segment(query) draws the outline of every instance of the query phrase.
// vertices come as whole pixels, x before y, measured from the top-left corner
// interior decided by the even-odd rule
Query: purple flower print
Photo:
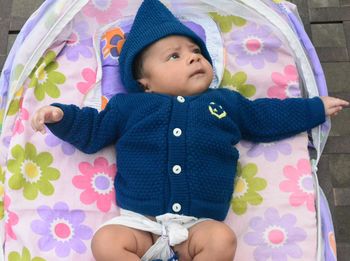
[[[277,62],[278,58],[278,50],[283,43],[274,35],[272,29],[265,25],[258,26],[255,22],[245,27],[240,30],[235,30],[230,36],[233,41],[228,47],[227,51],[232,54],[236,55],[236,61],[238,65],[242,66],[250,64],[256,69],[262,69],[265,65],[265,61],[268,63],[273,63]]]
[[[279,154],[288,155],[290,155],[292,151],[291,145],[288,143],[284,141],[275,142],[269,143],[250,143],[243,141],[241,143],[243,147],[248,148],[249,148],[247,155],[250,157],[258,157],[263,154],[266,160],[270,162],[273,162],[277,160]]]
[[[92,56],[92,52],[90,48],[91,46],[92,48],[92,39],[87,33],[88,29],[88,24],[85,22],[81,22],[77,24],[76,24],[66,44],[64,51],[63,51],[69,61],[76,61],[78,60],[80,55],[81,55],[86,58],[91,58]]]
[[[280,216],[277,209],[273,208],[270,208],[265,211],[264,217],[255,217],[250,220],[249,228],[254,231],[246,233],[244,240],[248,245],[255,246],[254,255],[256,261],[263,261],[267,260],[278,261],[287,261],[289,256],[293,258],[300,258],[304,255],[301,249],[297,244],[297,243],[305,240],[307,236],[304,230],[295,226],[297,220],[295,216],[291,214],[287,214]]]
[[[73,146],[66,142],[65,142],[58,138],[47,129],[47,133],[48,133],[45,139],[46,146],[47,145],[51,147],[55,147],[59,145],[61,145],[62,150],[65,155],[70,155],[74,154],[75,150],[77,150]]]
[[[33,232],[42,236],[38,242],[38,246],[41,251],[49,251],[55,249],[55,252],[58,257],[67,257],[70,253],[71,249],[80,254],[87,252],[87,247],[83,240],[90,240],[93,234],[92,229],[82,224],[85,218],[85,213],[80,210],[70,210],[67,204],[63,202],[57,202],[52,209],[48,206],[43,205],[38,208],[37,212],[41,219],[32,221],[31,226]]]

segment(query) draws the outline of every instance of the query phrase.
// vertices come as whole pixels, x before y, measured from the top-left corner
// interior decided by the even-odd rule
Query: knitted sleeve
[[[52,106],[56,106],[62,109],[64,113],[64,117],[61,121],[56,123],[46,124],[52,133],[61,139],[71,144],[85,153],[92,154],[107,146],[116,142],[120,135],[122,124],[122,118],[117,108],[116,103],[112,98],[104,110],[100,112],[93,108],[87,107],[80,108],[74,105],[67,105],[56,103],[52,104]]]
[[[325,121],[325,112],[323,103],[321,99],[317,97],[309,99],[299,98],[291,98],[283,100],[264,98],[251,101],[238,94],[238,109],[237,120],[243,139],[249,140],[255,142],[271,142],[286,138],[308,130],[313,128]]]

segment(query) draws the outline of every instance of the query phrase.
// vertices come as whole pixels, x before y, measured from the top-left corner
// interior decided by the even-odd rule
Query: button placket
[[[182,169],[180,165],[174,165],[172,169],[173,173],[178,175],[179,174],[181,173]]]
[[[181,206],[179,203],[174,203],[172,207],[172,210],[177,213],[180,212],[182,207]]]
[[[182,134],[182,130],[179,128],[175,128],[173,131],[173,135],[176,137],[180,137]]]

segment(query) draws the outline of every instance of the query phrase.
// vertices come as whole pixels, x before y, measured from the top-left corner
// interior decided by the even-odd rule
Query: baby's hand
[[[63,112],[60,108],[53,106],[44,106],[35,112],[34,116],[32,118],[31,123],[32,127],[35,131],[39,131],[44,134],[46,132],[44,123],[54,123],[60,121],[63,117]]]
[[[349,102],[346,101],[341,99],[328,96],[324,96],[319,98],[323,99],[322,100],[324,105],[326,115],[329,116],[333,116],[339,114],[337,113],[343,109],[343,107],[349,106]]]

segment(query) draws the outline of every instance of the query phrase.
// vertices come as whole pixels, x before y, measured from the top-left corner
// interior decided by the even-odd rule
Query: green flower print
[[[19,145],[14,146],[11,151],[13,159],[9,160],[7,167],[10,173],[14,173],[9,180],[9,187],[14,190],[18,190],[23,188],[23,194],[26,199],[33,200],[37,198],[39,192],[47,196],[54,194],[54,187],[49,181],[56,180],[60,177],[60,172],[56,169],[48,166],[53,162],[53,158],[51,154],[47,152],[43,152],[38,155],[34,145],[30,143],[27,143],[24,149]]]
[[[246,84],[247,80],[247,74],[243,72],[239,72],[233,75],[226,69],[225,68],[223,79],[221,83],[221,86],[227,87],[229,88],[237,91],[244,96],[248,98],[249,98],[255,95],[256,91],[256,87],[255,86],[250,84]]]
[[[233,211],[238,215],[243,215],[247,210],[248,204],[254,205],[258,205],[262,203],[263,199],[257,191],[260,191],[265,189],[267,185],[266,179],[255,177],[258,170],[257,166],[251,163],[246,165],[242,168],[239,163],[237,170],[237,175],[235,179],[234,192],[233,198],[231,202],[231,206]]]
[[[45,97],[45,93],[53,98],[58,98],[60,95],[60,91],[57,85],[62,84],[66,81],[66,77],[61,73],[56,70],[59,66],[56,60],[56,53],[50,50],[46,55],[46,56],[41,58],[29,76],[31,80],[29,87],[34,89],[34,94],[38,101],[42,101]]]
[[[5,193],[4,195],[5,189],[4,191],[5,175],[5,171],[4,172],[0,165],[0,220],[2,220],[3,219],[5,215],[4,204],[4,199]]]
[[[223,33],[227,33],[231,31],[232,30],[232,26],[235,25],[239,27],[241,27],[245,25],[247,21],[244,19],[240,17],[234,16],[233,15],[223,16],[215,12],[208,13],[218,25]]]
[[[45,261],[45,259],[38,257],[31,258],[31,255],[28,249],[27,248],[23,248],[22,252],[22,256],[17,252],[11,252],[8,257],[8,260],[11,261]]]

